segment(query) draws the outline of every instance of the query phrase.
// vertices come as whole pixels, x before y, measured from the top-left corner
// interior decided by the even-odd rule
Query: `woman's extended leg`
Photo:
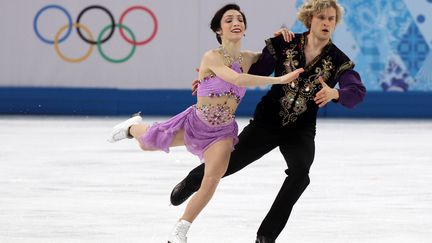
[[[143,124],[139,124],[133,125],[129,128],[129,132],[139,143],[140,148],[145,151],[151,151],[160,150],[157,148],[152,148],[148,147],[144,144],[141,143],[140,137],[144,135],[150,127],[151,126],[141,123]],[[182,130],[177,131],[174,136],[172,141],[169,147],[182,146],[185,144],[184,141],[184,130],[180,129]]]
[[[200,189],[197,192],[191,199],[186,207],[184,214],[181,218],[190,222],[194,220],[211,199],[215,191],[220,180],[225,173],[227,169],[230,156],[233,146],[233,141],[230,137],[229,139],[220,140],[212,145],[205,151],[204,156],[205,167],[204,176],[202,180]]]
[[[229,158],[233,147],[233,139],[223,139],[210,146],[204,153],[205,169],[204,176],[200,188],[190,200],[182,216],[175,226],[171,234],[169,242],[186,242],[186,234],[191,224],[202,210],[205,207],[212,197],[220,180],[227,170]]]

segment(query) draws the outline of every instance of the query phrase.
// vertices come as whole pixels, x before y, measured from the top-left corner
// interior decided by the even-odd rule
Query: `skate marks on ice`
[[[184,205],[179,207],[169,206],[169,195],[173,186],[198,164],[198,160],[183,148],[173,148],[171,154],[160,152],[142,153],[131,140],[109,145],[105,140],[112,126],[123,119],[117,118],[8,117],[4,116],[0,118],[0,131],[2,143],[0,150],[0,242],[158,242],[165,242],[172,227],[184,209]],[[412,120],[322,120],[318,121],[316,144],[317,148],[315,161],[311,169],[311,183],[294,208],[289,222],[277,242],[296,242],[300,243],[333,242],[428,242],[432,234],[432,153],[429,148],[432,135],[432,121]],[[221,242],[234,243],[253,242],[260,223],[267,212],[284,178],[285,164],[277,148],[255,163],[233,176],[223,179],[214,198],[192,226],[189,235],[189,242]],[[247,119],[239,119],[240,129],[246,125]],[[162,118],[151,118],[151,122]]]

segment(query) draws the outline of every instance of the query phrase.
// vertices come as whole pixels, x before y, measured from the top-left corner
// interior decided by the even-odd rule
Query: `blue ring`
[[[44,42],[48,44],[54,44],[54,42],[55,41],[44,38],[40,33],[37,27],[37,23],[38,19],[40,16],[44,11],[49,9],[52,8],[60,10],[65,14],[68,19],[69,25],[68,31],[67,31],[65,36],[60,39],[59,38],[59,43],[63,42],[71,33],[72,31],[72,25],[73,25],[71,16],[66,9],[58,5],[47,5],[38,11],[34,19],[33,23],[33,27],[36,34],[39,39]]]

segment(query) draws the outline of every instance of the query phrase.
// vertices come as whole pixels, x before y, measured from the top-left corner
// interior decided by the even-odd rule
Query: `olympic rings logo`
[[[115,23],[114,17],[108,9],[99,5],[92,5],[85,8],[79,13],[75,23],[72,22],[72,18],[68,11],[63,7],[58,5],[47,5],[38,11],[33,20],[33,26],[36,36],[43,42],[54,46],[55,51],[60,58],[66,62],[77,63],[85,60],[92,54],[95,44],[101,56],[101,57],[107,61],[113,63],[123,63],[130,59],[134,54],[137,46],[142,46],[147,44],[155,38],[158,28],[158,22],[156,16],[149,8],[142,6],[133,6],[128,8],[121,14],[119,23]],[[40,32],[38,28],[38,21],[41,15],[46,11],[51,9],[58,10],[65,14],[68,20],[68,23],[60,28],[55,35],[54,40],[46,39]],[[130,28],[123,24],[126,15],[135,10],[139,10],[143,11],[151,17],[153,24],[153,29],[149,37],[141,41],[137,41],[135,35]],[[132,45],[131,51],[124,58],[116,59],[107,56],[102,48],[102,44],[108,41],[114,33],[116,27],[119,28],[120,36],[127,42]],[[80,38],[90,45],[86,53],[80,57],[74,58],[66,57],[61,51],[59,45],[69,37],[72,31],[73,27],[75,27]],[[93,9],[100,10],[107,14],[109,16],[111,23],[105,26],[98,35],[96,40],[88,27],[80,22],[83,15],[88,11]],[[83,35],[82,30],[86,33],[87,37]],[[108,32],[107,36],[103,38],[106,32]],[[62,35],[66,30],[66,34]],[[127,36],[125,33],[126,30]]]

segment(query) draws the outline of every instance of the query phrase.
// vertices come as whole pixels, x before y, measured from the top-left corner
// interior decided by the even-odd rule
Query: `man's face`
[[[313,15],[311,23],[311,33],[317,38],[324,41],[326,40],[328,41],[331,37],[335,29],[336,23],[336,11],[333,7],[329,7],[316,14]]]

